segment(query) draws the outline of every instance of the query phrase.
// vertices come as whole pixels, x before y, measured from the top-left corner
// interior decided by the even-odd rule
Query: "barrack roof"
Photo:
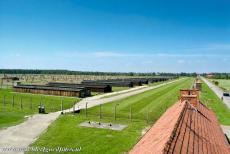
[[[129,153],[132,154],[156,154],[189,153],[200,154],[198,153],[206,154],[210,153],[221,154],[230,154],[230,147],[218,123],[218,121],[213,111],[209,109],[199,101],[196,107],[192,105],[187,101],[180,102],[179,101],[165,112],[163,115],[152,127],[143,137],[133,148]]]

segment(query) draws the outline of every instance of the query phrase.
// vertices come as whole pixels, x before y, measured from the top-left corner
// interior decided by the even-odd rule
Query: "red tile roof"
[[[211,153],[220,154],[230,154],[230,147],[219,125],[216,117],[213,111],[209,109],[198,100],[196,106],[186,100],[178,102],[166,111],[164,114],[153,126],[133,148],[129,153],[132,154],[158,154],[185,153],[189,153],[200,154],[198,153],[207,154],[213,154]]]

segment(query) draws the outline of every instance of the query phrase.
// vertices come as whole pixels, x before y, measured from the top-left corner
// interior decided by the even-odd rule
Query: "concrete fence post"
[[[61,112],[63,112],[63,99],[61,97]]]
[[[12,106],[14,109],[14,94],[12,97]]]
[[[88,103],[86,101],[85,111],[85,115],[87,119],[87,107]]]
[[[3,88],[3,79],[1,79],[1,88]]]
[[[20,108],[22,111],[23,107],[23,101],[22,103],[23,99],[22,101],[22,95],[20,98]]]
[[[6,96],[4,94],[3,100],[3,104],[5,107],[6,103]]]
[[[100,111],[99,115],[100,119],[102,119],[101,108],[102,105],[100,103],[99,109],[100,107]]]
[[[75,104],[77,103],[73,102],[73,115],[75,112]]]
[[[32,111],[33,106],[32,108],[32,95],[30,98],[30,108]]]
[[[40,98],[40,107],[42,104],[42,95]]]
[[[116,108],[117,104],[115,104],[114,109],[114,119],[116,122]]]
[[[132,106],[130,106],[130,121],[132,121]]]
[[[5,96],[6,97],[4,94],[3,99],[3,109],[2,107],[3,112],[6,108],[5,106],[6,106],[5,98],[6,100]]]

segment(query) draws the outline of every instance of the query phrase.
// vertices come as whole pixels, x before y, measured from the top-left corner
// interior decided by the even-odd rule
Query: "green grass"
[[[149,86],[149,87],[158,85],[164,83],[171,82],[172,80],[168,81],[164,81],[158,82],[150,83],[147,85],[145,86]],[[111,95],[102,97],[103,98],[107,98],[119,95],[121,94],[115,94]],[[123,87],[126,88],[128,87]],[[129,92],[124,92],[127,93]],[[131,89],[131,88],[130,87],[130,89]],[[123,92],[123,94],[124,94],[124,93]]]
[[[53,123],[48,129],[46,133],[42,134],[38,140],[30,146],[45,147],[70,147],[74,148],[81,147],[82,149],[82,153],[90,154],[93,153],[105,153],[112,154],[123,153],[129,151],[137,142],[141,136],[142,130],[148,126],[156,121],[165,111],[169,107],[175,103],[178,99],[179,89],[190,88],[192,84],[193,80],[189,78],[168,85],[133,96],[127,98],[122,100],[113,102],[108,104],[102,105],[102,119],[99,119],[99,107],[94,107],[88,110],[88,116],[86,119],[84,110],[79,114],[74,116],[72,115],[66,115],[62,116]],[[126,124],[129,126],[127,128],[121,131],[114,131],[110,130],[102,129],[79,127],[78,125],[82,122],[87,120],[118,123]],[[113,116],[114,112],[114,105],[119,104],[117,107],[117,119],[116,122]],[[130,110],[130,105],[132,108],[132,123],[129,118]],[[147,116],[148,117],[148,124],[147,121]]]
[[[203,103],[207,103],[208,107],[212,109],[215,113],[220,123],[224,125],[230,125],[230,110],[228,108],[218,97],[204,82],[202,85],[202,88],[201,99]]]
[[[210,81],[218,81],[219,83],[219,85],[218,86],[225,90],[229,91],[230,93],[230,80],[222,79],[213,79]]]
[[[112,87],[112,92],[116,92],[129,89],[129,87]],[[106,93],[98,92],[91,92],[91,96],[93,96],[105,94]]]
[[[61,108],[61,100],[62,98],[63,105],[63,109],[67,109],[73,106],[73,104],[79,101],[81,99],[77,98],[60,97],[56,96],[40,95],[35,95],[27,93],[15,93],[10,89],[0,89],[0,128],[6,127],[17,124],[23,121],[25,115],[31,115],[35,113],[38,113],[38,106],[41,104],[45,106],[46,108],[46,112],[52,112],[59,111]]]
[[[0,112],[0,128],[4,128],[12,125],[15,125],[19,123],[24,121],[25,120],[24,116],[26,116],[26,114],[21,112]]]
[[[129,87],[112,87],[112,91],[115,92],[116,92],[129,89]]]
[[[129,148],[133,146],[135,142],[137,142],[142,130],[146,124],[144,121],[140,121],[132,122],[123,120],[123,123],[128,124],[128,127],[122,131],[116,131],[104,129],[99,129],[83,127],[80,127],[77,125],[86,120],[83,116],[76,116],[66,115],[60,117],[50,128],[49,126],[48,132],[43,135],[33,144],[30,146],[43,147],[47,147],[52,148],[61,147],[76,148],[81,147],[81,153],[87,154],[98,153],[104,153],[113,154],[123,153],[123,151],[127,151]],[[99,120],[96,118],[92,118],[89,120]],[[102,121],[110,121],[110,119],[105,119]],[[35,152],[40,154],[42,152]],[[30,152],[34,154],[34,152]]]
[[[184,80],[179,81],[153,90],[147,91],[143,93],[133,96],[127,98],[122,100],[117,101],[102,105],[102,116],[112,117],[115,105],[117,104],[116,108],[118,117],[127,117],[129,116],[130,108],[131,106],[133,116],[134,118],[143,119],[147,116],[146,112],[149,112],[149,119],[150,119],[154,121],[159,118],[159,117],[164,111],[178,100],[179,92],[180,88],[189,88],[188,84],[189,85],[193,84],[191,79],[186,79],[186,81]],[[88,114],[96,115],[95,114],[99,115],[100,108],[98,106],[88,110]]]

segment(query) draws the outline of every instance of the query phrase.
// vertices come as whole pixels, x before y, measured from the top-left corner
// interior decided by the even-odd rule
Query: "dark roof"
[[[83,90],[83,88],[76,89],[72,88],[68,88],[54,87],[44,86],[40,85],[42,86],[38,85],[16,85],[18,86],[14,86],[14,88],[21,88],[32,89],[45,90],[49,90],[64,91],[73,91],[78,92]]]
[[[96,85],[98,84],[92,85],[82,84],[68,83],[54,82],[50,82],[46,85],[53,86],[57,86],[61,87],[59,86],[73,87],[86,87],[87,89],[87,87],[102,88],[107,88],[109,86],[110,88],[110,85]]]

